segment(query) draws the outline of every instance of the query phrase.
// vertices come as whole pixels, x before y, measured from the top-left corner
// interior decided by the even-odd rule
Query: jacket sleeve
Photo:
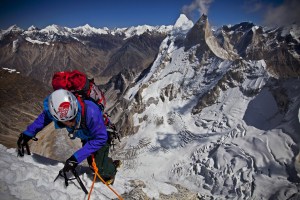
[[[86,124],[88,129],[90,133],[91,139],[80,149],[74,153],[75,158],[76,158],[79,163],[98,150],[106,144],[108,139],[106,128],[104,124],[102,113],[96,104],[86,104],[87,108],[86,109]]]
[[[44,110],[35,120],[35,121],[28,126],[27,127],[27,128],[23,133],[28,136],[31,137],[33,137],[46,126],[52,122],[52,120],[49,116],[47,112],[47,111]]]

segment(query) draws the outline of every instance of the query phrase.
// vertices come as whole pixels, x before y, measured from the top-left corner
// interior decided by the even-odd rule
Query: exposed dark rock
[[[186,38],[184,42],[185,50],[187,50],[193,46],[200,44],[201,48],[207,50],[208,48],[205,42],[205,32],[207,20],[207,16],[206,15],[202,15],[200,18],[188,33],[187,32]]]
[[[298,41],[290,34],[283,34],[283,32],[287,32],[292,27],[285,27],[286,30],[280,28],[269,30],[264,31],[263,27],[256,26],[251,23],[244,22],[231,27],[223,26],[222,31],[218,31],[217,37],[220,42],[226,42],[230,41],[230,43],[234,48],[238,52],[239,56],[247,60],[259,60],[264,59],[266,62],[268,71],[275,76],[282,78],[294,78],[299,76],[300,70],[300,61],[294,56],[299,54],[300,45]]]
[[[121,71],[124,75],[124,70],[129,72],[133,75],[127,78],[131,81],[152,63],[157,55],[159,46],[165,36],[161,35],[145,33],[139,36],[135,36],[127,40],[123,46],[116,52],[112,55],[106,68],[103,72],[103,76],[111,76],[116,74]]]
[[[0,143],[8,147],[12,147],[16,148],[17,138],[22,131],[42,112],[43,108],[43,101],[46,96],[51,92],[50,88],[40,82],[16,73],[10,73],[7,71],[0,69],[0,91],[1,95],[0,102]]]

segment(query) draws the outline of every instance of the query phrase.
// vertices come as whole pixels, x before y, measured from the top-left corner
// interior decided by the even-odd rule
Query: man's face
[[[76,124],[76,116],[74,119],[68,121],[64,121],[60,122],[62,123],[66,126],[70,127],[70,128],[75,126]]]

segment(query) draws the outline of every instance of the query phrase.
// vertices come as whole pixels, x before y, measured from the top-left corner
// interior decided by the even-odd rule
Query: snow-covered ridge
[[[114,35],[119,34],[124,34],[127,38],[131,37],[135,35],[140,35],[148,31],[149,32],[168,33],[173,27],[172,25],[166,26],[165,25],[159,26],[148,26],[150,25],[135,26],[123,28],[118,28],[110,29],[106,27],[102,28],[96,28],[89,25],[88,24],[74,28],[63,27],[58,25],[53,24],[46,27],[42,29],[38,29],[38,28],[34,26],[30,26],[27,30],[24,30],[16,26],[17,25],[12,26],[5,30],[0,30],[0,39],[2,39],[4,35],[8,34],[11,32],[22,32],[22,35],[26,36],[30,36],[35,33],[39,33],[49,35],[54,35],[54,34],[62,36],[73,36],[71,37],[84,36],[108,34]]]
[[[49,42],[44,42],[37,40],[31,39],[30,37],[26,37],[25,40],[34,44],[43,44],[50,45]]]
[[[58,25],[53,24],[46,27],[42,29],[40,29],[34,26],[30,26],[27,30],[24,30],[16,26],[17,25],[12,26],[5,30],[0,30],[0,41],[7,35],[12,33],[16,33],[20,34],[29,42],[36,44],[44,44],[49,45],[52,41],[56,40],[57,36],[61,36],[74,39],[80,41],[78,38],[82,37],[86,37],[98,35],[124,35],[124,40],[137,35],[141,35],[146,32],[150,33],[162,33],[166,34],[170,32],[173,27],[172,25],[166,26],[165,25],[159,26],[148,26],[150,25],[135,26],[123,28],[118,28],[110,29],[106,27],[102,28],[96,28],[89,25],[88,24],[74,28],[63,27]]]
[[[20,28],[15,25],[11,26],[7,29],[5,30],[0,30],[0,39],[1,41],[4,37],[5,36],[9,34],[10,33],[12,33],[23,32],[24,30]]]
[[[174,27],[170,25],[168,26],[163,25],[161,26],[156,26],[142,25],[144,26],[139,26],[133,27],[133,26],[129,28],[119,28],[111,32],[113,33],[110,34],[120,34],[124,33],[127,39],[133,36],[134,35],[141,35],[146,32],[153,32],[164,33],[168,33]]]

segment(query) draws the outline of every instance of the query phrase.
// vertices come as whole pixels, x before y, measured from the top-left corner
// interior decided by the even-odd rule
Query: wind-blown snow
[[[298,27],[295,23],[294,25],[291,25],[284,28],[281,34],[282,38],[283,37],[289,34],[294,38],[292,39],[295,39],[299,44],[300,40],[300,30],[299,25]]]

